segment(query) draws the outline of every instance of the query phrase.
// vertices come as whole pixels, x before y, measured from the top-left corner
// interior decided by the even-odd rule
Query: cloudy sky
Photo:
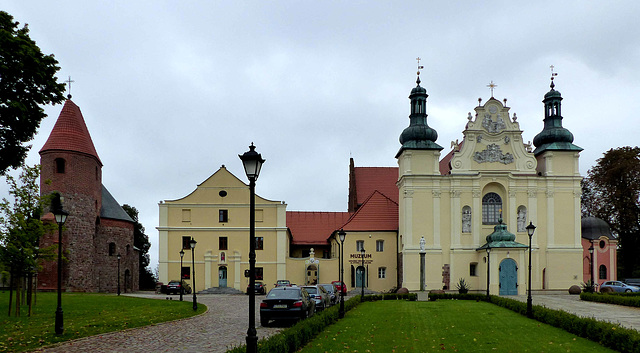
[[[4,0],[2,9],[30,27],[31,36],[45,53],[54,53],[60,64],[60,82],[71,76],[73,101],[80,107],[103,165],[103,183],[120,203],[136,207],[153,245],[150,252],[153,263],[157,262],[158,201],[183,197],[224,164],[233,174],[246,181],[239,157],[253,141],[266,161],[257,184],[257,193],[269,199],[286,201],[289,210],[345,211],[347,207],[349,157],[353,157],[357,166],[395,166],[399,135],[409,122],[409,91],[415,86],[417,57],[423,58],[422,86],[428,90],[429,125],[437,130],[445,155],[452,140],[461,139],[467,115],[477,104],[477,98],[490,99],[489,82],[496,82],[495,98],[507,98],[512,113],[516,113],[526,142],[543,129],[543,95],[549,90],[550,64],[558,74],[555,87],[563,94],[563,123],[575,136],[574,143],[583,148],[580,168],[583,175],[610,148],[637,144],[640,128],[636,115],[640,110],[640,1],[534,1],[523,4],[511,1],[87,1]],[[62,105],[45,107],[49,117],[43,121],[26,163],[39,164],[39,151],[51,131]],[[0,179],[0,197],[7,197],[6,183]]]

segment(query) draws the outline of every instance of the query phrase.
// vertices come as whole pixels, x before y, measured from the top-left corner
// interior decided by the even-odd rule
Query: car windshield
[[[172,285],[177,285],[181,283],[177,281],[176,281],[172,281],[167,284]]]
[[[333,286],[331,285],[323,285],[323,286],[325,289],[326,290],[329,292],[333,292]]]
[[[272,289],[267,296],[268,299],[298,299],[300,296],[300,291],[295,289],[280,290]]]
[[[311,294],[317,294],[318,292],[317,288],[315,287],[304,287],[310,295]]]

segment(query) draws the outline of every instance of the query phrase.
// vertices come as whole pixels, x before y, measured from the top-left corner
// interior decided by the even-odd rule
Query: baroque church
[[[70,94],[45,144],[39,152],[41,169],[40,188],[42,195],[59,192],[63,200],[62,206],[69,214],[63,228],[62,237],[63,262],[62,289],[68,291],[97,292],[116,292],[119,285],[122,292],[135,291],[139,289],[138,271],[139,259],[138,251],[134,246],[133,228],[134,222],[102,183],[102,163],[97,153],[80,109],[71,99]],[[38,290],[57,290],[57,257],[55,261],[47,261],[38,275]],[[40,241],[40,248],[58,243],[58,231],[45,235]],[[44,221],[56,223],[53,215],[49,213],[42,217]]]
[[[598,265],[584,260],[590,255],[584,245],[603,240],[607,247],[595,248],[606,260],[614,239],[604,236],[582,243],[581,230],[579,155],[583,149],[573,144],[573,134],[562,126],[561,95],[551,78],[551,88],[544,96],[541,108],[540,131],[531,143],[524,143],[517,117],[506,104],[492,97],[478,104],[460,124],[464,127],[462,140],[452,144],[452,149],[443,155],[436,130],[428,124],[426,110],[428,95],[418,76],[417,85],[411,90],[409,126],[400,133],[400,148],[395,156],[398,167],[358,167],[350,160],[347,208],[345,212],[308,212],[288,211],[285,202],[256,197],[256,280],[264,282],[269,290],[281,278],[297,284],[328,283],[339,279],[339,263],[344,264],[344,281],[349,289],[363,287],[375,291],[389,291],[403,286],[410,290],[455,289],[459,280],[464,279],[473,291],[504,295],[525,294],[529,245],[531,239],[532,290],[564,291],[582,281]],[[159,205],[159,272],[161,283],[176,279],[195,280],[195,290],[230,287],[244,291],[248,283],[245,273],[249,266],[249,186],[223,166],[181,199],[161,201]],[[532,238],[527,235],[527,225],[536,226]],[[337,235],[341,229],[347,233],[343,244]],[[193,237],[198,245],[190,252],[189,241]],[[616,279],[612,267],[604,279]]]

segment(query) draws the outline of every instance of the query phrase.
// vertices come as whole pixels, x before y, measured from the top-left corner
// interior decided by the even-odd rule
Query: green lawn
[[[28,317],[28,306],[21,307],[21,317],[14,317],[15,302],[12,309],[12,316],[8,317],[8,308],[9,296],[7,291],[0,293],[0,352],[11,351],[19,352],[32,350],[45,345],[108,332],[116,331],[193,316],[207,311],[205,305],[199,303],[197,312],[192,311],[192,301],[162,300],[137,298],[107,294],[96,294],[62,293],[62,307],[64,315],[64,334],[58,337],[54,331],[55,312],[57,305],[57,293],[37,293],[37,304],[33,309],[32,316]]]
[[[389,301],[365,302],[347,313],[344,319],[329,327],[303,349],[301,353],[324,352],[440,352],[444,351],[463,352],[614,352],[598,344],[542,323],[532,320],[508,310],[486,302],[454,300],[441,300],[434,302]]]

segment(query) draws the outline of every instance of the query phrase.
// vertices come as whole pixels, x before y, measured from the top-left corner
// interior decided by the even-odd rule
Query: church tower
[[[411,101],[410,125],[401,134],[399,140],[402,146],[396,155],[399,167],[399,175],[397,184],[399,189],[398,278],[398,285],[410,288],[418,288],[419,275],[417,266],[419,262],[421,237],[425,236],[433,243],[434,231],[428,235],[417,232],[424,230],[424,224],[431,224],[436,230],[439,219],[433,219],[431,209],[437,204],[439,191],[424,185],[438,185],[436,179],[440,179],[439,162],[440,152],[443,148],[435,142],[438,136],[436,131],[430,127],[427,122],[426,103],[428,95],[425,88],[420,86],[420,71],[418,71],[417,86],[413,88],[409,97]]]
[[[115,292],[117,285],[117,255],[121,254],[122,278],[128,272],[129,288],[137,288],[138,268],[137,252],[133,249],[133,221],[113,198],[102,184],[102,163],[97,153],[79,107],[69,98],[66,102],[47,141],[39,152],[41,168],[40,191],[44,195],[57,191],[63,198],[63,208],[70,213],[63,230],[63,250],[66,260],[63,264],[63,287],[68,291],[84,291],[91,292],[102,291]],[[39,280],[39,288],[44,289],[54,289],[57,285],[57,265],[55,261],[45,264]],[[41,241],[40,247],[44,247],[57,243],[57,235],[48,234]]]

